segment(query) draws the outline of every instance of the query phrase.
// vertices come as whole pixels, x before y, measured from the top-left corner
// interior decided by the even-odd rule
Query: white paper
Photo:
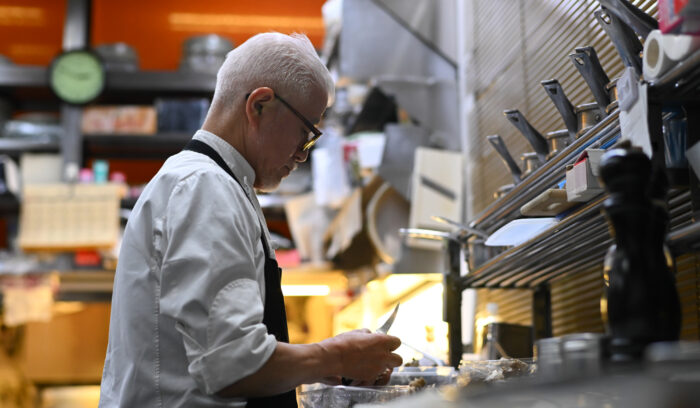
[[[652,148],[650,138],[650,134],[647,121],[648,117],[647,84],[637,83],[638,97],[637,99],[628,110],[622,110],[620,113],[620,121],[622,140],[629,140],[634,146],[641,147],[645,154],[651,158],[652,154]]]
[[[547,218],[531,218],[517,219],[508,223],[489,236],[485,243],[486,246],[517,246],[533,238],[557,223],[555,218],[549,217]]]

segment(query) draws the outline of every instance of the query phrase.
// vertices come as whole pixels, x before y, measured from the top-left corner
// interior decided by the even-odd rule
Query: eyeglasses
[[[312,122],[305,117],[280,96],[275,94],[275,97],[284,105],[296,116],[297,116],[312,134],[302,147],[302,151],[308,151],[316,142],[322,133]],[[246,94],[246,100],[247,100],[251,93]]]

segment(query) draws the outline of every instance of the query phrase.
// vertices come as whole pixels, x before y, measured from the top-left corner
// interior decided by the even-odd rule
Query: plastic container
[[[393,370],[389,385],[410,385],[412,382],[421,378],[425,381],[425,386],[439,386],[452,384],[456,383],[458,377],[458,373],[453,367],[445,366],[436,367],[432,366],[422,366],[418,367],[398,367]]]
[[[357,404],[366,403],[382,403],[390,401],[402,396],[410,394],[414,391],[413,387],[396,385],[392,386],[359,387],[343,386],[326,386],[319,383],[309,386],[298,394],[299,408],[341,408],[352,407]]]

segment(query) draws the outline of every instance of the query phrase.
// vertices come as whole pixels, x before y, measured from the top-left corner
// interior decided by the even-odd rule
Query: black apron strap
[[[263,323],[267,328],[268,333],[274,335],[278,341],[289,343],[285,306],[281,287],[281,271],[275,259],[271,257],[269,244],[265,236],[264,228],[261,222],[261,239],[265,256],[264,274],[265,280],[265,297]],[[248,408],[266,407],[297,408],[295,390],[284,393],[268,397],[249,399],[247,404]],[[220,155],[209,144],[193,139],[188,142],[184,149],[193,151],[208,156],[213,160],[244,189],[241,183]]]

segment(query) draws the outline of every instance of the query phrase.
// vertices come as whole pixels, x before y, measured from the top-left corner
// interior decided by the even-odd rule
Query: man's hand
[[[397,354],[392,352],[400,346],[401,342],[397,337],[378,333],[371,333],[367,328],[343,333],[339,335],[322,341],[318,344],[325,352],[324,359],[337,375],[323,378],[325,383],[332,384],[340,384],[340,376],[355,379],[351,385],[363,386],[368,385],[382,385],[388,383],[393,367],[402,365],[402,358]]]

